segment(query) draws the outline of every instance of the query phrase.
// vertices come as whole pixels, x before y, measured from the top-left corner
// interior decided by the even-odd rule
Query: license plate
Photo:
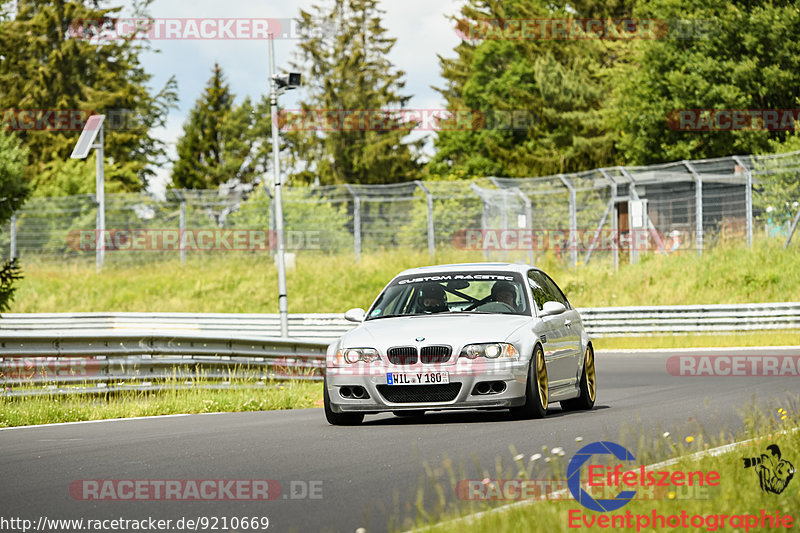
[[[445,384],[449,383],[449,376],[448,372],[422,372],[418,373],[387,373],[387,385],[415,385],[438,384]]]

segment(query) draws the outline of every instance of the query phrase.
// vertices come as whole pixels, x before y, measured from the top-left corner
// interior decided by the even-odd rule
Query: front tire
[[[523,406],[515,407],[511,409],[512,416],[516,418],[532,418],[537,419],[545,417],[549,398],[549,384],[543,350],[541,346],[537,344],[530,362],[526,390],[526,401]]]
[[[336,413],[332,411],[330,404],[330,399],[326,380],[324,380],[323,385],[324,389],[323,396],[325,416],[329,424],[334,425],[349,426],[361,424],[364,418],[364,413]]]
[[[596,394],[596,376],[593,347],[591,345],[587,345],[583,370],[580,383],[580,396],[576,398],[560,402],[562,409],[566,411],[591,410],[595,404]]]

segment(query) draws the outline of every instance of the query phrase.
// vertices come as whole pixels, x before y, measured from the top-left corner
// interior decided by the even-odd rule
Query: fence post
[[[14,260],[16,257],[16,213],[12,214],[10,222],[10,260]]]
[[[480,188],[474,182],[468,186],[478,197],[481,201],[482,208],[481,215],[481,232],[483,236],[487,229],[487,205],[486,200],[483,195]],[[488,261],[489,257],[489,253],[487,249],[482,245],[484,260]]]
[[[415,184],[422,190],[426,197],[427,213],[427,240],[429,253],[431,260],[434,260],[435,254],[435,247],[434,218],[433,211],[432,196],[428,190],[421,181],[415,179]]]
[[[788,236],[783,247],[784,251],[788,247],[791,241],[800,220],[800,207],[799,207]]]
[[[732,156],[738,165],[742,167],[746,174],[746,189],[745,193],[746,209],[746,234],[748,247],[752,247],[753,239],[753,222],[752,193],[752,188],[753,184],[752,179],[752,171],[743,161],[740,156]]]
[[[617,183],[610,177],[605,169],[599,169],[599,171],[604,178],[610,183],[611,189],[611,200],[610,200],[612,207],[612,235],[614,243],[612,254],[613,265],[615,271],[619,271],[619,253],[620,239],[618,223],[618,216],[616,211],[617,193],[618,192]]]
[[[350,184],[345,184],[346,189],[348,190],[353,197],[354,201],[354,213],[353,217],[354,231],[354,248],[356,261],[360,261],[361,249],[361,218],[360,213],[361,203],[360,198]]]
[[[575,268],[577,263],[578,250],[577,233],[577,218],[576,195],[576,191],[574,187],[564,174],[559,174],[558,177],[569,191],[569,207],[570,229],[570,237],[569,239],[571,268]]]
[[[701,176],[696,171],[693,165],[688,161],[684,160],[682,162],[692,175],[695,181],[696,192],[696,196],[695,200],[696,204],[696,245],[698,249],[698,255],[702,256],[703,252],[703,213],[702,194],[703,196],[702,180]]]
[[[180,202],[179,231],[180,241],[180,256],[181,264],[185,266],[186,256],[186,202],[182,195],[181,197]]]
[[[530,199],[517,187],[513,187],[511,190],[520,197],[524,204],[525,208],[526,225],[528,230],[531,232],[531,246],[529,250],[529,264],[533,266],[535,261],[534,252],[533,228],[532,227],[533,222],[532,219],[532,205]]]

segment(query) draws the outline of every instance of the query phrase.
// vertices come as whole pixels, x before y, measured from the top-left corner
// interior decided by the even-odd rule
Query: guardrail
[[[176,366],[182,376],[224,379],[233,367],[246,369],[261,380],[286,378],[321,379],[326,345],[356,326],[338,314],[314,314],[290,315],[289,323],[290,338],[279,338],[280,323],[278,314],[113,313],[69,313],[4,314],[0,320],[0,384],[94,382],[161,379],[175,376]],[[593,337],[628,336],[793,329],[800,330],[800,303],[769,303],[765,304],[744,304],[587,308],[579,309],[589,335]]]

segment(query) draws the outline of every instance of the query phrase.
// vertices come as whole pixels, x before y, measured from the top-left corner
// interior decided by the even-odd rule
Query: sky
[[[190,110],[210,77],[213,64],[218,61],[238,104],[248,95],[255,101],[268,90],[268,41],[259,39],[216,40],[196,39],[158,39],[151,42],[159,52],[146,52],[140,59],[145,69],[152,75],[151,87],[158,91],[173,74],[178,82],[179,108],[170,111],[166,127],[152,131],[154,136],[167,142],[170,158],[175,159],[175,144]],[[384,12],[384,23],[388,36],[398,39],[389,57],[395,67],[406,72],[405,94],[413,95],[407,107],[414,109],[436,109],[444,107],[443,99],[430,86],[443,86],[437,55],[452,57],[459,38],[448,16],[457,15],[464,0],[382,0],[379,5]],[[317,0],[155,0],[148,10],[153,18],[176,19],[262,18],[297,19],[300,9],[308,10]],[[287,68],[296,51],[297,39],[275,39],[276,69]],[[282,95],[280,103],[285,108],[297,108],[304,91],[300,88]],[[150,188],[161,189],[169,178],[170,165],[157,169],[157,183]],[[122,16],[131,14],[123,11]]]

